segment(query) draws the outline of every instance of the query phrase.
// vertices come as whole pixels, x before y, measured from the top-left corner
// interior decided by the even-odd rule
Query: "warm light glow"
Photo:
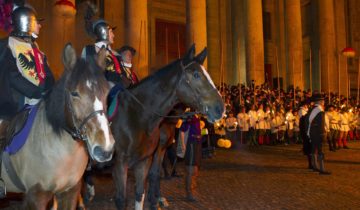
[[[345,48],[341,51],[344,56],[349,57],[354,57],[355,55],[355,50],[354,49],[350,47],[347,47]]]

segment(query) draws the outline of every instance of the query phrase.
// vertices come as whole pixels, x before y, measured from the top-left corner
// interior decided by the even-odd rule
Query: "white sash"
[[[317,115],[318,114],[324,110],[320,107],[322,106],[316,106],[312,111],[310,114],[309,119],[309,123],[308,127],[307,132],[308,137],[310,137],[310,130],[311,124],[314,119]]]

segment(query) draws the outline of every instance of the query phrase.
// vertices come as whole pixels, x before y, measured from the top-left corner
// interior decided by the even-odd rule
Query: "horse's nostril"
[[[96,157],[101,157],[104,151],[103,150],[100,146],[95,146],[95,148],[93,150],[93,155]]]
[[[113,151],[107,151],[103,150],[100,146],[95,146],[93,150],[93,155],[96,160],[100,162],[107,161],[111,159]]]

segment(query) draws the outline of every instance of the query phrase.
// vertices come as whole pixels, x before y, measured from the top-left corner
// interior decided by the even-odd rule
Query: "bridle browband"
[[[68,132],[72,137],[73,139],[77,141],[80,140],[84,141],[88,141],[88,136],[86,135],[86,131],[87,127],[85,126],[88,121],[92,118],[96,116],[97,114],[101,114],[105,113],[104,110],[97,110],[91,113],[81,122],[79,127],[76,125],[75,114],[72,104],[69,97],[70,93],[70,91],[68,90],[66,90],[66,98],[67,106],[70,112],[72,121],[72,128],[66,127],[64,127],[64,130]]]

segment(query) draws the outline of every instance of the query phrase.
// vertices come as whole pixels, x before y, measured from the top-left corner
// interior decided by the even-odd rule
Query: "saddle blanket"
[[[116,85],[111,89],[109,94],[108,95],[108,100],[107,98],[108,106],[108,113],[107,111],[108,120],[111,122],[114,117],[118,111],[119,100],[118,97],[119,93],[124,91],[124,87],[121,86],[123,85]]]
[[[5,152],[6,152],[10,155],[12,155],[19,151],[23,146],[24,145],[29,134],[31,130],[36,114],[38,110],[38,106],[37,105],[33,106],[26,106],[22,112],[29,112],[28,116],[23,126],[19,131],[15,133],[10,141],[9,146],[8,144],[5,148]]]

